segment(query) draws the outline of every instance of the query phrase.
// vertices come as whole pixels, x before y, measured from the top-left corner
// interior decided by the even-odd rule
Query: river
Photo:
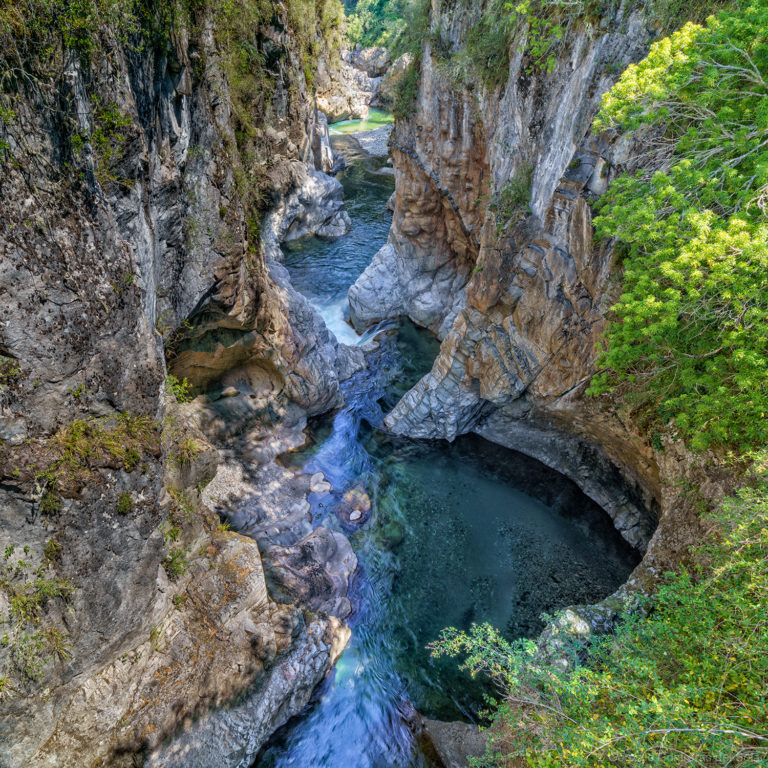
[[[313,238],[286,248],[285,261],[295,287],[309,298],[342,343],[366,343],[368,368],[344,383],[345,408],[310,423],[311,445],[283,459],[306,473],[322,471],[334,487],[332,493],[310,496],[314,522],[345,531],[359,557],[359,569],[353,585],[350,644],[304,713],[278,732],[253,765],[259,768],[295,767],[414,768],[429,765],[409,727],[415,710],[432,717],[478,721],[486,688],[458,669],[455,660],[433,660],[425,647],[446,625],[467,628],[473,622],[490,621],[508,637],[535,636],[544,627],[539,614],[572,604],[600,600],[624,582],[638,558],[618,536],[604,512],[582,494],[573,483],[534,460],[469,435],[449,443],[393,439],[378,429],[385,412],[430,368],[440,346],[435,338],[406,321],[387,324],[360,338],[346,322],[346,291],[386,239],[392,216],[384,207],[395,182],[382,161],[357,155],[340,175],[353,228],[347,236],[331,242]],[[352,505],[366,511],[362,524],[353,524],[339,511]]]

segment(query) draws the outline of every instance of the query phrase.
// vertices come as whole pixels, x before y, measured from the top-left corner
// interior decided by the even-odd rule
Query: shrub
[[[190,402],[193,398],[191,391],[191,385],[185,376],[181,381],[174,376],[169,374],[166,378],[165,382],[166,392],[172,396],[180,403]]]
[[[127,492],[124,492],[119,495],[117,505],[117,512],[124,515],[130,513],[134,508],[134,502],[131,494]]]
[[[66,634],[50,624],[45,623],[45,610],[49,601],[57,599],[66,601],[75,589],[73,584],[52,574],[48,567],[58,556],[61,547],[53,538],[45,546],[42,566],[33,568],[34,554],[29,546],[24,546],[20,554],[16,546],[10,545],[6,547],[0,569],[0,590],[6,595],[8,610],[6,615],[0,617],[5,630],[0,637],[0,646],[6,649],[5,659],[0,660],[0,677],[5,681],[2,693],[7,696],[24,686],[40,679],[51,655],[64,660],[70,654]]]
[[[175,549],[170,552],[163,561],[163,565],[168,576],[171,580],[175,580],[186,572],[188,568],[187,550],[179,549]]]
[[[421,75],[421,53],[413,57],[408,66],[396,83],[392,109],[393,115],[398,119],[406,119],[414,113],[419,90]]]
[[[768,2],[753,0],[741,9],[711,18],[705,28],[690,23],[668,38],[655,43],[645,60],[630,67],[604,99],[595,127],[617,126],[629,131],[661,122],[666,132],[661,149],[670,154],[669,169],[618,178],[600,202],[600,214],[595,221],[598,237],[617,239],[623,260],[623,287],[604,338],[606,343],[598,361],[602,371],[594,377],[589,391],[594,395],[615,390],[635,406],[645,423],[664,425],[671,421],[694,449],[723,444],[746,449],[768,441],[768,190]]]
[[[501,230],[505,224],[514,218],[518,218],[530,212],[531,186],[533,169],[530,164],[526,164],[510,179],[494,197],[489,206],[490,210],[496,214],[497,224],[497,230]]]

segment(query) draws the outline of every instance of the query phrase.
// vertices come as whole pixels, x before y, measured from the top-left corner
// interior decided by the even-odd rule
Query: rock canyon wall
[[[178,729],[250,688],[262,701],[248,743],[236,756],[224,746],[217,765],[244,765],[267,736],[302,708],[346,641],[344,589],[355,562],[346,539],[314,533],[325,545],[304,551],[304,566],[323,576],[315,602],[271,598],[256,541],[227,531],[200,496],[212,477],[219,496],[207,502],[225,512],[276,480],[275,454],[298,443],[306,416],[341,404],[339,380],[361,363],[342,350],[306,301],[292,289],[281,266],[271,261],[283,239],[314,232],[332,235],[347,231],[339,182],[320,171],[328,169],[327,137],[304,79],[303,51],[281,5],[250,31],[264,70],[247,95],[255,123],[244,127],[236,114],[230,52],[222,47],[213,9],[201,5],[197,14],[176,22],[158,42],[107,19],[94,30],[95,49],[86,57],[52,39],[50,48],[26,52],[8,24],[0,99],[3,106],[0,245],[0,490],[4,639],[0,646],[0,766],[133,766],[137,755],[164,754],[159,763],[170,766],[174,753],[157,752]],[[283,535],[284,558],[308,535],[304,487],[288,487],[271,498],[273,519],[292,515],[292,535]],[[194,402],[172,382],[167,373],[190,380]],[[272,209],[261,246],[259,224],[263,209]],[[240,484],[226,482],[227,473],[240,472]],[[244,462],[257,469],[242,478]]]

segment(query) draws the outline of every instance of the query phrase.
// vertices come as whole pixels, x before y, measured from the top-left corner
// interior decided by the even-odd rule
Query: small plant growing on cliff
[[[43,552],[44,559],[47,564],[52,564],[58,562],[61,556],[61,545],[55,537],[53,537],[45,544]]]
[[[195,509],[194,501],[188,491],[180,489],[168,489],[173,501],[173,513],[175,517],[178,513],[182,513],[187,520],[193,520]]]
[[[0,391],[7,386],[14,380],[21,376],[23,372],[21,368],[16,361],[12,358],[0,355]]]
[[[519,218],[530,212],[531,186],[533,169],[530,164],[526,164],[510,179],[494,197],[489,206],[496,216],[497,222],[497,233],[501,233],[510,220]]]
[[[116,509],[118,513],[123,515],[128,514],[134,509],[134,502],[131,494],[127,492],[124,492],[119,495]]]
[[[176,399],[177,402],[182,403],[190,402],[193,398],[191,391],[191,385],[186,377],[180,380],[170,373],[166,378],[165,382],[166,392]]]
[[[170,521],[165,524],[160,526],[160,530],[163,536],[164,544],[168,545],[170,543],[177,541],[181,533],[181,528],[177,525]]]
[[[188,550],[182,549],[173,549],[166,557],[163,562],[164,569],[171,580],[176,580],[182,575],[187,572],[189,566],[188,559]]]
[[[126,183],[124,179],[120,179],[114,172],[114,168],[122,154],[124,145],[127,139],[127,129],[131,127],[133,122],[129,115],[122,114],[116,103],[103,103],[98,96],[93,96],[93,127],[89,139],[94,152],[96,177],[101,185],[111,182]]]
[[[51,624],[46,624],[46,609],[50,601],[58,600],[66,601],[74,591],[74,584],[51,574],[48,568],[57,554],[48,542],[46,546],[42,563],[35,568],[35,554],[28,545],[20,549],[12,544],[6,547],[0,571],[0,589],[7,599],[8,611],[0,620],[7,628],[0,638],[0,646],[6,650],[6,656],[0,668],[0,673],[9,681],[8,686],[17,689],[39,679],[46,664],[52,655],[61,659],[66,658],[69,651],[66,634]]]
[[[189,465],[201,451],[193,437],[187,436],[180,441],[173,456],[174,461],[180,466]]]

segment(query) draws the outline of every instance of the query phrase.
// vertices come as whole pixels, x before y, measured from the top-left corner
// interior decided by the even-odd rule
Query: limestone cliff
[[[300,43],[287,6],[279,5],[247,30],[249,47],[236,48],[237,55],[255,53],[257,79],[245,85],[214,17],[218,5],[190,4],[190,13],[169,23],[154,5],[130,24],[118,14],[101,18],[85,39],[67,15],[49,17],[35,3],[2,9],[0,196],[4,205],[0,234],[0,541],[5,554],[0,582],[0,733],[2,766],[132,765],[137,754],[152,755],[176,730],[250,687],[266,702],[240,755],[221,757],[220,765],[241,765],[275,728],[300,709],[344,643],[344,629],[337,618],[304,605],[276,603],[267,591],[259,549],[253,540],[227,531],[199,498],[218,468],[222,436],[212,427],[222,390],[239,386],[241,430],[253,443],[287,420],[299,431],[307,414],[340,404],[339,377],[350,373],[350,360],[260,245],[259,223],[266,209],[281,209],[278,237],[285,237],[300,219],[301,232],[345,230],[338,182],[315,171],[324,161],[312,149],[316,112],[304,77],[306,46]],[[181,407],[164,383],[168,372],[190,380],[194,393],[213,392]],[[278,511],[301,505],[300,487],[278,502]],[[289,204],[297,189],[311,192],[301,206]],[[259,495],[258,477],[242,493]],[[22,10],[41,16],[24,20]]]

